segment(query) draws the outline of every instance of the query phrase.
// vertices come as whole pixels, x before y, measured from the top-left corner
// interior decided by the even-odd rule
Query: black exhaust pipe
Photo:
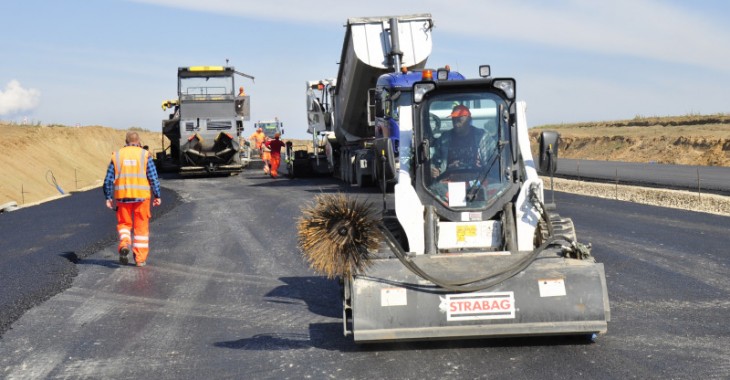
[[[389,21],[390,26],[391,48],[390,56],[392,57],[393,69],[395,72],[399,72],[402,60],[403,53],[400,49],[399,43],[398,18],[391,18]]]

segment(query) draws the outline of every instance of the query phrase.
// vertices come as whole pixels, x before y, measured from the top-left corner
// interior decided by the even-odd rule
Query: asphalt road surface
[[[341,308],[337,283],[312,273],[297,251],[295,222],[301,205],[319,192],[349,191],[330,179],[269,179],[254,170],[232,178],[166,179],[162,185],[179,193],[180,205],[153,220],[150,256],[147,267],[118,266],[114,243],[109,241],[92,254],[75,259],[78,275],[68,280],[68,288],[25,312],[0,339],[0,378],[74,378],[154,379],[205,378],[340,379],[421,378],[604,379],[630,378],[723,379],[730,377],[730,234],[730,218],[559,193],[555,194],[560,214],[574,218],[580,240],[593,243],[593,254],[605,264],[612,315],[608,332],[592,343],[579,339],[561,337],[402,343],[358,346],[342,335]],[[114,224],[97,225],[64,230],[65,235],[112,228]],[[51,202],[37,207],[51,212],[82,213],[84,209],[52,211],[59,203]],[[55,228],[36,218],[34,227],[52,235]],[[374,189],[359,193],[379,204],[380,198]],[[52,236],[36,244],[46,248]],[[11,296],[19,289],[2,289]]]
[[[557,175],[573,178],[590,179],[627,184],[645,185],[704,192],[711,192],[726,195],[730,195],[730,167],[679,165],[588,160],[558,159]]]

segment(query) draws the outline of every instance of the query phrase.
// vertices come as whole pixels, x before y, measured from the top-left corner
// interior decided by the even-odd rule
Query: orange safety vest
[[[112,156],[112,161],[115,169],[114,194],[114,199],[151,199],[151,190],[149,182],[147,178],[147,164],[149,157],[148,151],[136,146],[127,146],[122,148]]]

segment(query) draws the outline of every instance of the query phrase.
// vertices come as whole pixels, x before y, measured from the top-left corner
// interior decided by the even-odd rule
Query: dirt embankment
[[[651,162],[669,164],[717,166],[730,166],[730,115],[711,115],[707,116],[689,116],[656,118],[637,118],[632,120],[573,124],[549,125],[531,129],[530,134],[533,145],[533,151],[536,151],[539,133],[543,130],[555,130],[561,133],[560,157],[579,159],[636,162]]]
[[[77,127],[13,125],[0,123],[0,204],[15,201],[19,205],[32,203],[61,195],[52,180],[66,193],[96,185],[102,184],[112,152],[124,145],[126,131],[97,126]],[[139,131],[143,144],[149,145],[150,151],[155,152],[161,150],[161,133]]]

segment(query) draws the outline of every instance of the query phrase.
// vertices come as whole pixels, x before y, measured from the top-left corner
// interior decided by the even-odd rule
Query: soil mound
[[[124,145],[126,131],[97,126],[78,127],[14,125],[0,123],[0,204],[14,201],[19,205],[28,204],[61,195],[61,190],[65,193],[91,187],[98,186],[102,183],[112,153]],[[153,152],[161,150],[161,133],[138,130],[143,143]]]
[[[559,157],[578,159],[635,162],[650,162],[668,164],[714,166],[730,166],[730,115],[718,115],[694,116],[638,118],[631,120],[619,121],[553,125],[542,126],[529,130],[535,153],[540,132],[547,129],[558,131],[561,136]]]

